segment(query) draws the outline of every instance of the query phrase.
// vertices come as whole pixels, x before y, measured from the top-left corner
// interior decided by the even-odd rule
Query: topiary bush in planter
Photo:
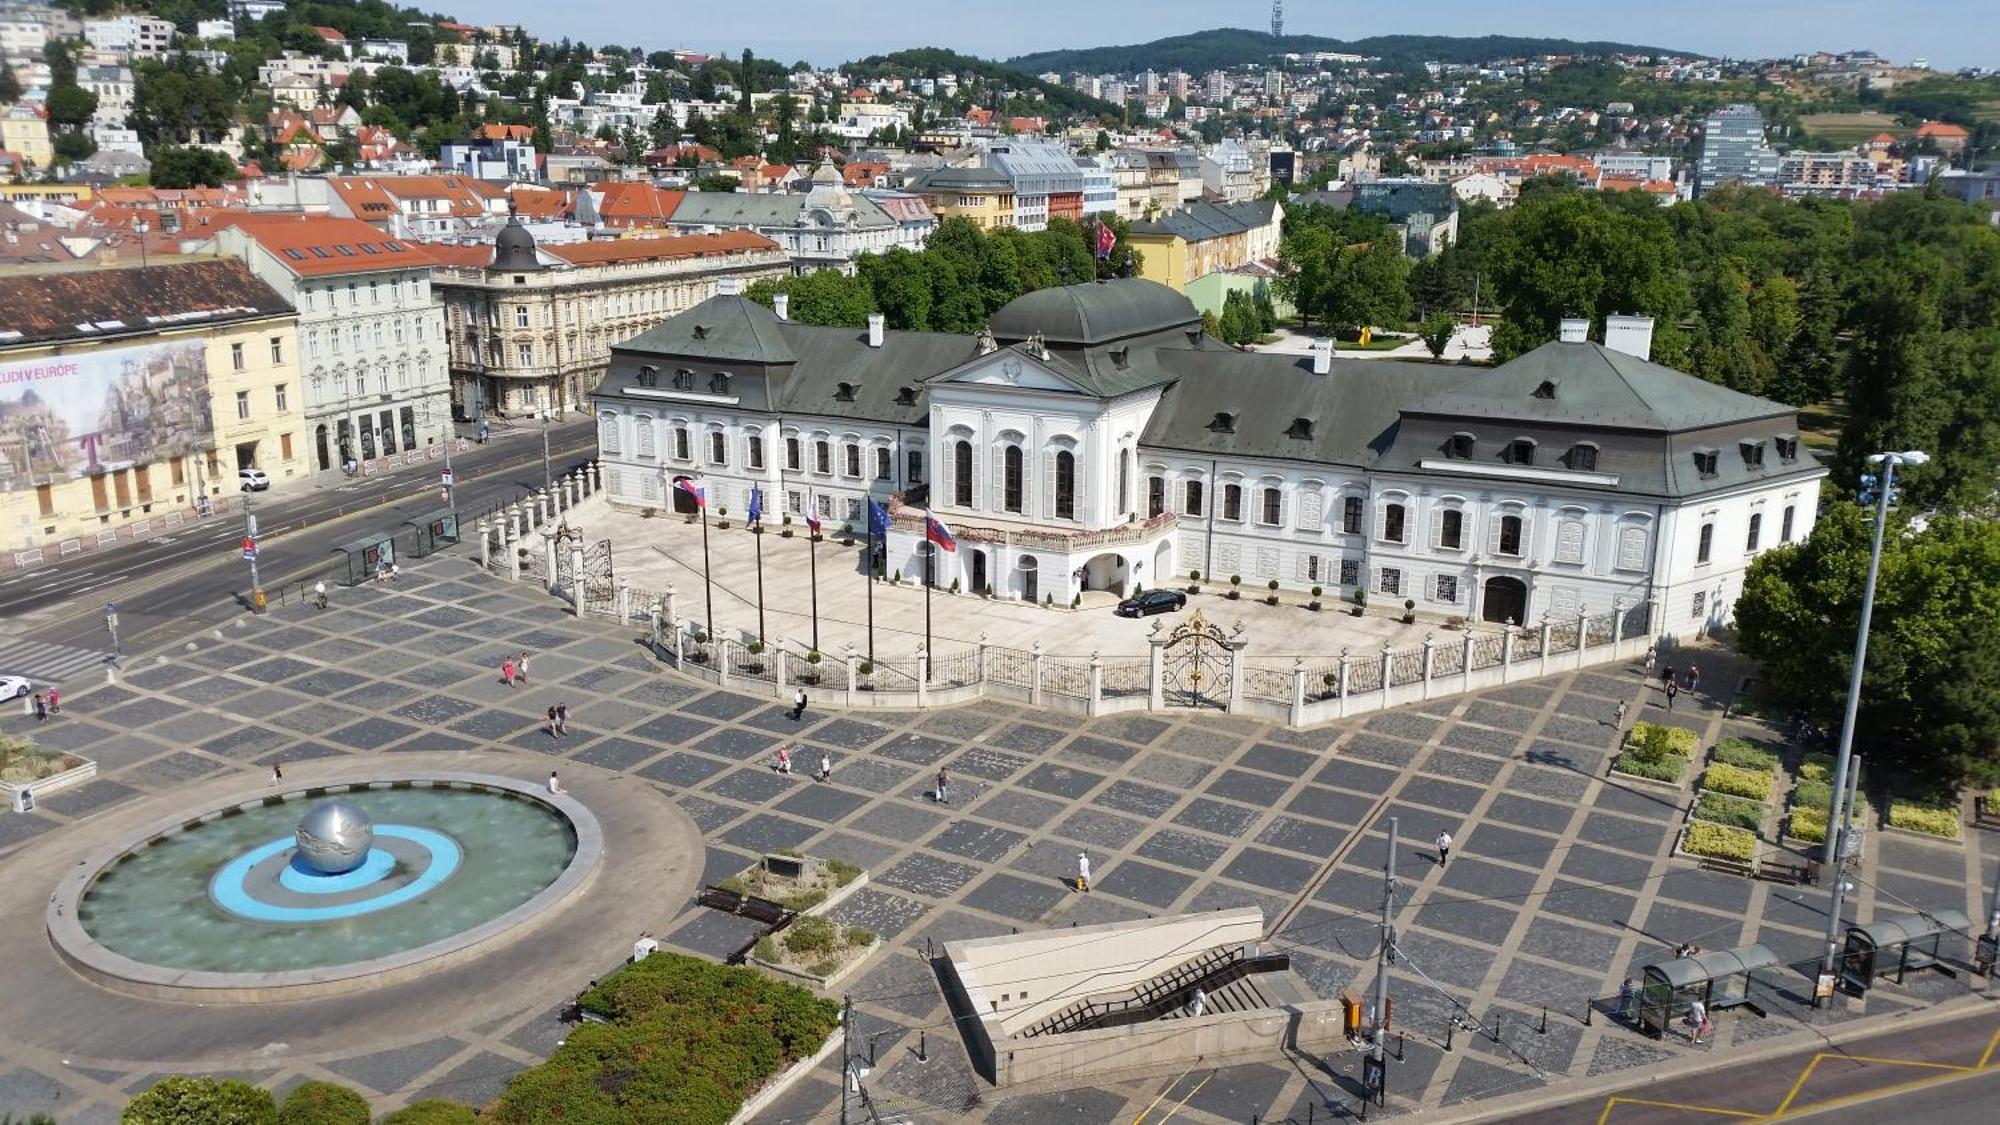
[[[728,529],[731,525],[727,518],[729,510],[725,507],[718,507],[717,512],[718,521],[717,526],[721,529]]]
[[[1308,607],[1312,611],[1317,612],[1321,610],[1322,606],[1321,598],[1323,593],[1323,587],[1315,584],[1311,589],[1311,600]]]
[[[1267,586],[1269,593],[1266,599],[1266,604],[1273,606],[1278,605],[1278,596],[1279,582],[1275,578],[1268,581]]]
[[[781,526],[780,533],[781,537],[788,539],[794,537],[794,531],[792,528],[792,518],[790,514],[784,514],[781,518]]]
[[[1232,575],[1229,579],[1229,583],[1231,587],[1226,596],[1231,600],[1238,600],[1240,597],[1241,575]]]
[[[1405,599],[1404,606],[1404,614],[1402,619],[1405,624],[1411,624],[1415,622],[1415,610],[1416,604],[1414,599]]]
[[[1354,606],[1352,614],[1356,618],[1364,616],[1367,601],[1367,592],[1365,588],[1357,587],[1353,594]]]
[[[1687,824],[1681,850],[1692,855],[1723,859],[1749,864],[1755,853],[1757,839],[1755,835],[1742,829],[1695,819]]]
[[[1196,594],[1200,593],[1200,584],[1202,572],[1198,569],[1189,570],[1189,578],[1190,584],[1185,591],[1190,594]]]

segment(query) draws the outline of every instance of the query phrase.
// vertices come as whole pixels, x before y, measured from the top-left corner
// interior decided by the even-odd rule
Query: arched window
[[[1463,528],[1464,512],[1458,509],[1444,509],[1438,513],[1436,546],[1442,549],[1458,550],[1463,548]]]
[[[1398,543],[1406,543],[1406,507],[1400,503],[1387,503],[1382,506],[1378,538],[1384,541]]]
[[[960,440],[953,443],[953,495],[955,504],[969,508],[973,502],[973,480],[972,447],[970,441]]]
[[[850,477],[859,478],[862,474],[862,456],[860,444],[851,442],[845,445],[843,450],[844,474]]]
[[[829,441],[817,439],[814,443],[814,472],[823,475],[832,475],[831,448]]]
[[[1017,445],[1008,445],[1003,453],[1003,509],[1016,514],[1023,512],[1023,486],[1024,478],[1022,449]]]
[[[684,425],[678,425],[674,428],[673,435],[674,447],[673,454],[675,459],[686,462],[692,460],[691,447],[691,436],[688,427]]]
[[[1189,480],[1184,483],[1184,499],[1183,510],[1186,515],[1193,517],[1201,516],[1203,510],[1204,490],[1203,482],[1196,480]]]
[[[1523,522],[1521,516],[1509,514],[1500,516],[1497,552],[1503,555],[1519,557],[1522,553],[1522,536]]]
[[[1157,517],[1165,511],[1166,501],[1165,478],[1158,475],[1149,475],[1147,479],[1147,517]]]
[[[785,466],[787,470],[796,472],[801,470],[801,446],[800,439],[795,436],[788,436],[784,439],[785,449]]]
[[[1749,518],[1745,549],[1746,553],[1752,553],[1758,550],[1760,544],[1762,513],[1756,512],[1751,514]]]
[[[1262,490],[1260,520],[1263,525],[1276,526],[1282,522],[1282,493],[1279,488],[1267,487]]]
[[[1131,451],[1122,449],[1119,454],[1118,483],[1118,512],[1122,514],[1130,511]]]
[[[1058,519],[1076,519],[1075,504],[1075,454],[1068,450],[1060,450],[1055,457],[1055,514]]]
[[[1231,521],[1242,521],[1242,486],[1232,483],[1224,485],[1223,496],[1223,519]]]

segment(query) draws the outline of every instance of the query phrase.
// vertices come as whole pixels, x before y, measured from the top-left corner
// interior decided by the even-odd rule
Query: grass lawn
[[[1800,119],[1801,126],[1812,135],[1839,144],[1853,144],[1866,140],[1878,133],[1886,132],[1900,139],[1906,139],[1913,131],[1899,123],[1893,115],[1872,111],[1845,113],[1821,113],[1804,115]]]
[[[1803,407],[1798,415],[1802,441],[1810,448],[1831,450],[1837,447],[1840,434],[1847,422],[1849,415],[1848,407],[1844,402],[1837,400]]]

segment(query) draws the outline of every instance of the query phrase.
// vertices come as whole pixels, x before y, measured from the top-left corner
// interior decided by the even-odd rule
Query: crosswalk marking
[[[0,674],[19,675],[33,680],[39,688],[53,682],[59,684],[85,671],[102,666],[108,656],[107,652],[56,644],[26,641],[0,642]]]

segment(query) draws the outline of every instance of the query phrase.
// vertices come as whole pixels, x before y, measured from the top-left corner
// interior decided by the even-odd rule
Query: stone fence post
[[[1292,677],[1291,705],[1289,721],[1292,726],[1304,726],[1304,718],[1306,695],[1306,675],[1303,658],[1295,656]]]
[[[482,517],[477,521],[476,526],[479,542],[479,563],[482,570],[490,573],[491,567],[491,529],[486,519]]]
[[[618,620],[621,624],[630,619],[630,580],[620,579],[617,592],[616,609]]]
[[[573,614],[579,618],[583,614],[585,571],[585,555],[581,546],[573,544],[571,550],[571,585],[568,592],[573,604]]]
[[[1503,625],[1502,642],[1502,683],[1510,682],[1512,678],[1513,659],[1516,637],[1516,630],[1510,625]]]
[[[1422,695],[1425,700],[1431,698],[1434,661],[1435,637],[1431,634],[1426,634],[1423,643],[1422,666]]]
[[[917,670],[917,704],[920,709],[928,705],[928,682],[930,671],[929,663],[930,658],[926,649],[919,647],[916,654]]]
[[[1032,675],[1030,704],[1038,707],[1043,705],[1045,696],[1044,687],[1044,673],[1045,659],[1040,640],[1036,640],[1033,644],[1031,650]]]
[[[1380,671],[1379,690],[1384,694],[1384,705],[1386,705],[1388,691],[1391,685],[1391,680],[1393,657],[1389,644],[1385,642],[1380,653]]]
[[[546,571],[545,576],[545,584],[547,592],[554,594],[558,592],[558,553],[559,549],[557,537],[551,532],[546,530],[543,533]]]
[[[1153,711],[1164,710],[1164,650],[1166,642],[1156,631],[1149,639],[1150,648],[1149,659],[1149,709]]]
[[[1461,691],[1471,691],[1470,677],[1472,672],[1472,654],[1474,643],[1474,636],[1471,626],[1468,624],[1466,633],[1462,640],[1461,669]]]
[[[662,601],[663,615],[670,620],[674,620],[676,596],[675,587],[670,583],[665,590]]]
[[[519,542],[520,535],[516,521],[510,513],[504,547],[509,580],[516,583],[520,577]]]
[[[715,659],[715,664],[718,670],[720,685],[726,689],[729,685],[729,672],[730,662],[728,641],[715,635],[711,631],[708,636],[709,647]]]
[[[1087,714],[1094,716],[1101,714],[1103,678],[1103,664],[1100,653],[1093,651],[1088,666],[1088,691]]]
[[[1546,614],[1541,621],[1539,635],[1540,646],[1539,659],[1539,675],[1544,676],[1548,675],[1548,666],[1550,655],[1550,648],[1551,626]]]
[[[1343,647],[1339,660],[1337,688],[1339,701],[1337,711],[1339,717],[1345,717],[1348,712],[1348,700],[1351,677],[1352,658],[1349,649]]]

